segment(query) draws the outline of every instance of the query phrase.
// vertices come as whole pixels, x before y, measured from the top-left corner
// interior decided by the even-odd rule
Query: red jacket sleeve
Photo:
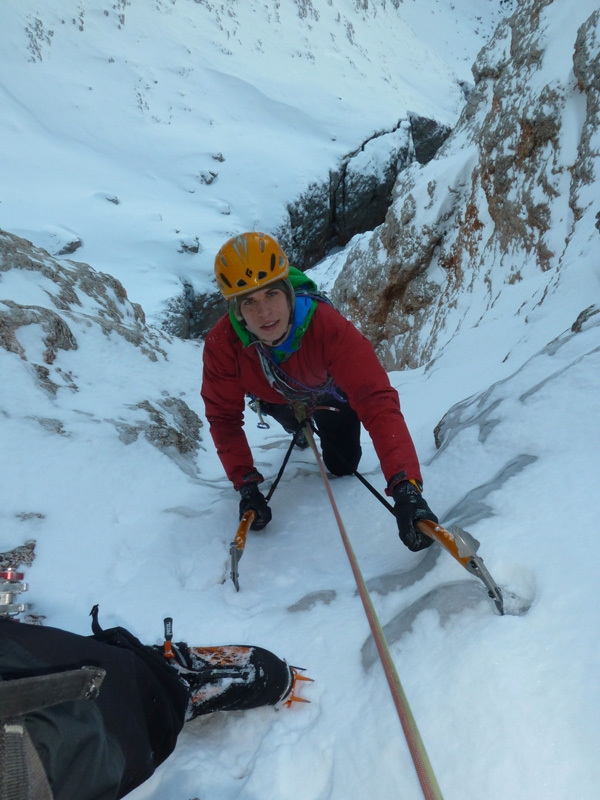
[[[254,471],[253,458],[243,428],[245,400],[245,390],[241,374],[238,350],[242,351],[242,345],[234,331],[226,315],[210,331],[206,339],[203,354],[203,376],[201,393],[205,406],[205,412],[217,453],[228,477],[236,490],[242,485],[244,476]]]
[[[386,481],[403,470],[409,478],[423,482],[418,457],[401,409],[398,393],[391,385],[387,374],[381,364],[369,340],[360,333],[353,324],[331,307],[320,305],[311,324],[316,323],[313,331],[309,330],[322,345],[323,357],[328,371],[338,386],[347,394],[350,405],[356,412],[372,440]]]

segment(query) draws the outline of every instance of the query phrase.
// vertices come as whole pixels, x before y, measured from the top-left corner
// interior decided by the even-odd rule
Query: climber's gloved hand
[[[398,526],[400,539],[409,550],[416,552],[427,548],[433,544],[433,539],[420,532],[414,523],[420,520],[429,520],[437,524],[438,519],[422,496],[420,484],[395,475],[388,483],[388,493],[393,497],[395,504],[394,510]]]
[[[251,530],[259,531],[265,528],[272,518],[272,512],[265,498],[259,489],[257,480],[252,480],[244,483],[239,489],[240,498],[239,511],[239,516],[240,520],[247,511],[252,510],[255,512],[255,518],[251,526]]]

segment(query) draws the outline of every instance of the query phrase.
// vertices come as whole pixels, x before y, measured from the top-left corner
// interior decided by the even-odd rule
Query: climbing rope
[[[392,658],[381,626],[339,512],[323,462],[315,441],[310,421],[305,417],[301,422],[306,437],[315,455],[317,462],[352,570],[358,590],[384,671],[423,793],[425,800],[443,800],[442,795],[427,753]],[[301,415],[301,411],[296,408],[296,414]]]

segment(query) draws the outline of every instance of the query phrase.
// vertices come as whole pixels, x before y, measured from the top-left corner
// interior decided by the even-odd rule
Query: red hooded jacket
[[[302,338],[300,348],[281,365],[287,374],[307,385],[318,387],[330,377],[343,392],[371,437],[386,480],[404,470],[408,479],[422,480],[417,454],[400,408],[398,393],[392,386],[369,341],[344,317],[330,305],[319,302],[309,326]],[[255,470],[253,459],[243,428],[246,393],[268,402],[285,404],[289,401],[269,384],[265,377],[254,345],[244,347],[226,314],[213,326],[206,339],[203,356],[204,367],[201,393],[213,440],[226,473],[237,490],[243,482],[243,477]]]

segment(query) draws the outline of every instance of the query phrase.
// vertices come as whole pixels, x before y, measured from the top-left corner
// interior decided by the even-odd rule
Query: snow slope
[[[43,362],[43,329],[34,323],[18,329],[17,339],[28,359],[0,347],[2,464],[0,488],[0,551],[35,537],[37,559],[26,572],[29,601],[48,624],[87,634],[91,605],[99,602],[102,625],[123,624],[148,643],[161,640],[163,616],[174,616],[175,638],[199,644],[256,643],[305,668],[315,682],[303,691],[311,705],[207,716],[187,726],[172,757],[132,796],[134,800],[218,798],[225,800],[336,800],[422,796],[381,667],[373,657],[370,633],[314,458],[309,452],[294,453],[272,501],[274,520],[262,534],[251,534],[240,566],[240,593],[229,580],[229,546],[237,525],[237,504],[203,427],[201,451],[178,463],[140,436],[126,443],[122,432],[146,419],[138,403],[180,397],[203,418],[200,397],[201,343],[170,340],[155,328],[142,329],[145,342],[162,352],[155,362],[117,330],[104,333],[97,319],[101,305],[81,295],[82,307],[60,312],[77,338],[78,349],[59,350],[51,374],[65,384],[52,395],[38,387],[31,364]],[[521,599],[498,617],[478,582],[442,551],[411,554],[399,543],[393,518],[354,478],[335,479],[332,487],[444,797],[461,800],[600,799],[599,732],[597,545],[599,348],[600,316],[593,307],[571,331],[543,304],[535,317],[537,350],[531,354],[514,319],[493,320],[494,335],[506,345],[490,351],[487,326],[460,332],[432,369],[391,374],[424,466],[427,499],[445,524],[461,524],[481,542],[480,554],[498,584]],[[289,27],[268,27],[270,48],[285,50],[286,82],[240,44],[259,38],[246,13],[275,15],[275,6],[230,5],[179,3],[127,4],[76,6],[62,26],[58,4],[25,1],[2,8],[2,184],[1,227],[47,244],[73,230],[85,240],[75,257],[122,279],[132,300],[154,314],[180,276],[186,256],[176,253],[176,228],[207,243],[196,272],[207,276],[212,249],[228,232],[257,222],[268,229],[288,192],[343,151],[329,145],[328,117],[349,140],[389,121],[358,101],[355,78],[342,85],[356,107],[323,104],[309,125],[300,125],[294,161],[270,161],[271,178],[263,172],[269,138],[258,122],[241,138],[234,98],[256,108],[268,85],[278,103],[267,103],[287,147],[294,127],[283,101],[291,86],[310,86]],[[413,41],[428,31],[445,64],[420,99],[450,121],[457,110],[450,88],[488,29],[450,15],[451,5],[387,4],[365,11],[363,57],[344,43],[337,78],[357,63],[386,95],[376,57],[381,15],[401,14],[407,65]],[[175,113],[168,124],[167,91],[150,104],[152,74],[177,86],[189,29],[201,30],[205,40],[231,49],[215,66],[225,103],[217,107],[209,93],[204,114],[218,122],[219,136],[197,145],[198,126]],[[227,218],[205,197],[194,216],[184,178],[211,167],[216,147],[232,161]],[[246,428],[259,466],[270,481],[279,469],[289,439],[277,427],[261,432],[250,411]],[[0,272],[0,300],[47,307],[46,286],[26,272]],[[27,62],[24,28],[37,17],[55,33],[50,45],[37,33],[43,60]],[[367,436],[360,470],[381,492],[384,482]],[[286,4],[281,8],[308,35],[313,4]],[[338,8],[359,29],[360,12],[349,3],[319,7],[323,26]],[[159,20],[162,39],[182,47],[168,74],[166,51],[152,45]],[[136,74],[149,89],[141,93],[152,110],[136,110],[130,96]],[[417,59],[412,72],[393,77],[398,86],[424,86]],[[254,148],[257,170],[241,170],[245,148]],[[127,303],[123,330],[141,330]],[[293,120],[311,104],[299,89]],[[121,80],[107,82],[110,51]],[[432,431],[444,415],[438,450]],[[467,6],[489,14],[488,2]],[[267,201],[269,179],[279,186]],[[137,19],[136,34],[120,44]]]
[[[341,1],[313,4],[310,0],[210,2],[193,1],[45,2],[5,2],[0,10],[1,78],[0,161],[1,167],[0,226],[56,253],[76,237],[83,242],[76,257],[120,278],[132,299],[143,303],[147,314],[156,319],[167,298],[178,295],[184,280],[200,291],[211,285],[213,255],[224,238],[241,229],[273,229],[284,220],[286,205],[376,131],[393,127],[411,111],[453,125],[465,100],[458,81],[470,80],[470,64],[499,13],[485,0],[455,4],[442,0],[420,10],[416,4]],[[196,255],[185,251],[181,244],[200,249]]]

